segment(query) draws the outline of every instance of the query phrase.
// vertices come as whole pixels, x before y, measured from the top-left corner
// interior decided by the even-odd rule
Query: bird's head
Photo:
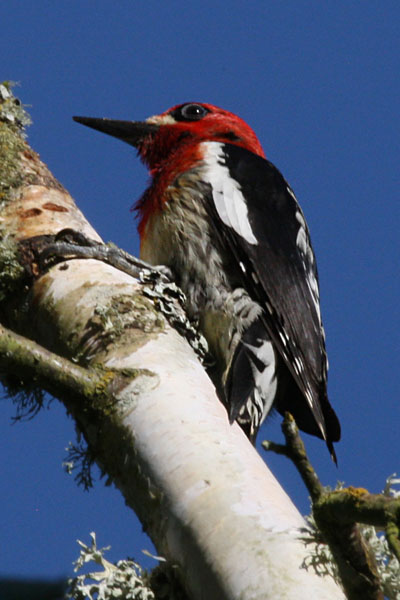
[[[253,130],[241,119],[234,114],[210,104],[192,102],[178,105],[173,107],[161,114],[150,117],[144,121],[125,121],[85,117],[74,117],[75,121],[113,136],[137,148],[141,158],[154,174],[165,162],[170,160],[173,154],[183,148],[195,147],[202,141],[214,141],[232,144],[242,147],[264,157],[264,152]]]

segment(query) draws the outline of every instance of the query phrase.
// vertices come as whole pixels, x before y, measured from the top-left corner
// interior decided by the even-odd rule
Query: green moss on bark
[[[30,118],[28,114],[24,109],[19,99],[14,96],[11,90],[12,86],[9,82],[4,82],[0,84],[0,189],[0,202],[3,203],[7,201],[10,190],[17,188],[22,184],[23,179],[20,167],[20,156],[27,148],[23,139],[25,127],[31,123]]]
[[[2,233],[0,228],[0,304],[8,297],[20,286],[24,274],[24,270],[18,260],[18,247],[14,240],[9,236],[1,237]]]

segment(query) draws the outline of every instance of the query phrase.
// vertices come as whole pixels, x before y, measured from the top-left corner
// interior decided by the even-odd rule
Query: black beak
[[[147,137],[154,134],[158,131],[159,127],[158,125],[142,122],[115,120],[103,118],[97,118],[74,116],[73,120],[84,125],[115,137],[135,147],[136,147]]]

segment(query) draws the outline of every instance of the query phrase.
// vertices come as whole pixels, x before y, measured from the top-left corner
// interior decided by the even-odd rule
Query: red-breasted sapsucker
[[[340,425],[327,397],[327,364],[324,332],[320,316],[319,287],[316,263],[305,218],[292,190],[279,171],[268,161],[254,132],[245,122],[233,114],[209,104],[185,103],[142,122],[76,117],[78,122],[116,137],[134,146],[151,173],[151,183],[137,204],[142,259],[154,265],[166,265],[187,297],[187,311],[206,338],[215,363],[210,372],[218,392],[228,411],[231,423],[236,419],[253,442],[261,424],[272,408],[291,412],[302,431],[324,438],[334,459],[333,443],[340,439]]]

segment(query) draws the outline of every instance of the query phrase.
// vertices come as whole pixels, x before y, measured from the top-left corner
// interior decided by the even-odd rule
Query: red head
[[[174,107],[159,115],[150,117],[145,122],[129,121],[122,121],[81,117],[73,117],[76,121],[114,136],[136,147],[142,160],[150,169],[153,174],[178,150],[184,147],[193,146],[203,141],[214,141],[238,145],[264,157],[264,152],[253,130],[241,119],[234,114],[210,104],[200,103],[185,103]]]

